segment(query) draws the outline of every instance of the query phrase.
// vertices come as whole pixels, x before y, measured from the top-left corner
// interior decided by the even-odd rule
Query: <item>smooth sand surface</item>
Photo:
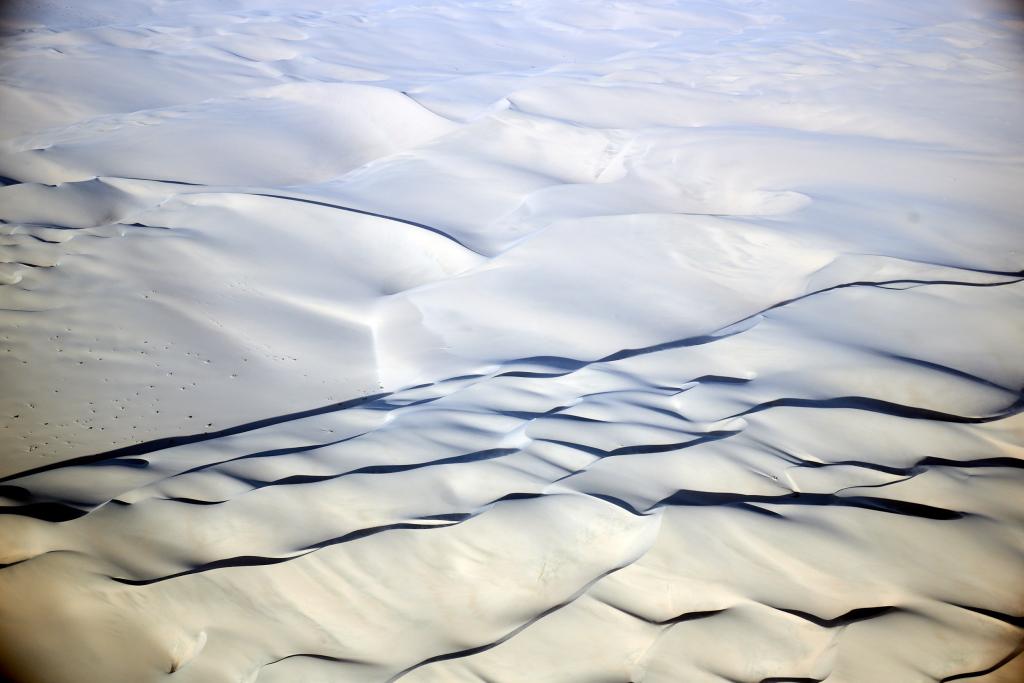
[[[1024,17],[996,1],[837,2],[762,0],[332,2],[251,0],[72,3],[18,0],[0,14],[0,675],[21,683],[271,682],[604,683],[1013,683],[1024,679],[1024,191]]]

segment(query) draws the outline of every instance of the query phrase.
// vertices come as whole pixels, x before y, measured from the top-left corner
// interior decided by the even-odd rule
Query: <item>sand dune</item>
[[[21,0],[0,16],[0,365],[0,675],[15,681],[426,681],[704,683],[1016,681],[1024,677],[1024,497],[1022,264],[1024,72],[1020,17],[997,2],[830,3],[724,1],[436,3],[231,0],[147,4],[113,0],[96,7]]]

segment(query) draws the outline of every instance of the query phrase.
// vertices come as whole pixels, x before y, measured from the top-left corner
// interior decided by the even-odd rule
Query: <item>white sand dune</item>
[[[1000,2],[602,1],[277,2],[272,0],[70,3],[18,0],[0,16],[0,416],[0,676],[20,682],[429,682],[838,683],[1012,682],[1024,679],[1024,279],[1021,224],[1024,217],[1024,19]]]

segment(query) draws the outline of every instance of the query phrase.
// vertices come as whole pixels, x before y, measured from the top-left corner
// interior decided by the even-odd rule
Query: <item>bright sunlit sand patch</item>
[[[894,3],[720,0],[433,2],[226,0],[168,2],[16,0],[0,13],[0,674],[19,683],[216,682],[878,683],[1015,682],[1024,679],[1024,400],[1024,263],[1024,33],[1013,6],[981,0]]]

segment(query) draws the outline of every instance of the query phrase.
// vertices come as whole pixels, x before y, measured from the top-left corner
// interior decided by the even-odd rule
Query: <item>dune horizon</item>
[[[13,0],[0,8],[0,568],[0,679],[18,683],[751,683],[1015,683],[1024,680],[1024,80],[1024,11],[1000,0],[494,0],[97,0]]]

